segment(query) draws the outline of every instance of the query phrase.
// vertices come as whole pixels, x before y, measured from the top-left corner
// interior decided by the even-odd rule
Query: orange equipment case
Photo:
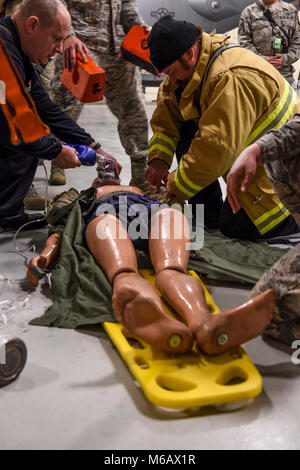
[[[80,54],[77,54],[77,61],[75,70],[69,72],[68,69],[64,69],[61,77],[61,81],[68,90],[80,101],[84,103],[90,103],[100,101],[103,99],[105,91],[105,78],[106,74],[104,70],[99,66],[87,55],[87,62],[82,61]]]
[[[150,33],[145,33],[144,28],[138,25],[134,25],[129,31],[122,42],[121,47],[121,51],[123,58],[146,70],[154,75],[161,76],[161,75],[153,65],[150,59],[150,52],[147,41]]]

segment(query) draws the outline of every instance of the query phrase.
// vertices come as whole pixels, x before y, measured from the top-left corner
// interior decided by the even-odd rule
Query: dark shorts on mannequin
[[[103,197],[95,201],[88,213],[84,219],[85,225],[83,233],[85,240],[85,234],[87,226],[92,220],[101,215],[107,213],[114,215],[119,219],[126,230],[127,230],[135,248],[148,253],[148,249],[149,233],[151,225],[151,217],[160,209],[163,204],[158,200],[145,195],[145,196],[140,195],[130,192],[120,191]],[[130,224],[134,223],[134,221],[138,221],[136,233],[139,232],[141,236],[139,238],[131,237]]]

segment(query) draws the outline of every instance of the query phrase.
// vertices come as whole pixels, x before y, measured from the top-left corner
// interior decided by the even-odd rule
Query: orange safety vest
[[[4,115],[10,130],[10,140],[13,145],[19,145],[33,142],[47,135],[50,131],[48,127],[42,121],[37,111],[34,103],[26,88],[24,83],[20,76],[18,71],[2,39],[0,39],[0,61],[1,65],[0,72],[0,101],[1,109]]]

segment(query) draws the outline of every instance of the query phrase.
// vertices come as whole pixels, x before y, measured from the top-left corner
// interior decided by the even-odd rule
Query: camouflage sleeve
[[[298,14],[298,13],[295,7],[294,16],[294,27],[292,30],[292,36],[290,45],[287,53],[283,56],[284,60],[283,65],[290,65],[295,62],[300,58],[300,28]]]
[[[276,130],[272,130],[256,142],[261,147],[263,162],[265,163],[277,160],[291,158],[299,155],[300,141],[300,114],[296,114],[294,118]]]
[[[238,28],[238,43],[245,48],[261,56],[261,55],[253,44],[252,20],[251,17],[250,12],[248,8],[246,8],[242,13],[240,17]]]
[[[138,11],[138,5],[136,0],[122,0],[121,18],[121,22],[125,32],[127,34],[133,25],[140,25],[144,24],[144,22]]]

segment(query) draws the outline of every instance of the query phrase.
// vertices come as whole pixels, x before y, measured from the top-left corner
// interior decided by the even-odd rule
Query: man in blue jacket
[[[0,19],[0,37],[4,42],[12,58],[21,77],[35,104],[40,117],[58,139],[67,143],[88,145],[95,148],[98,152],[106,155],[92,137],[63,112],[49,97],[42,87],[35,65],[40,64],[46,64],[53,55],[62,52],[62,44],[71,26],[71,19],[67,10],[60,0],[24,0],[14,16]],[[31,144],[25,144],[15,147],[11,144],[9,128],[1,110],[0,112],[0,231],[16,230],[27,222],[41,218],[40,214],[30,214],[24,213],[24,198],[28,191],[33,180],[39,159],[55,160],[60,168],[73,168],[81,165],[74,148],[63,145],[53,137],[44,137]],[[30,224],[30,228],[36,228],[40,226],[41,222]],[[116,161],[116,166],[120,169]]]

